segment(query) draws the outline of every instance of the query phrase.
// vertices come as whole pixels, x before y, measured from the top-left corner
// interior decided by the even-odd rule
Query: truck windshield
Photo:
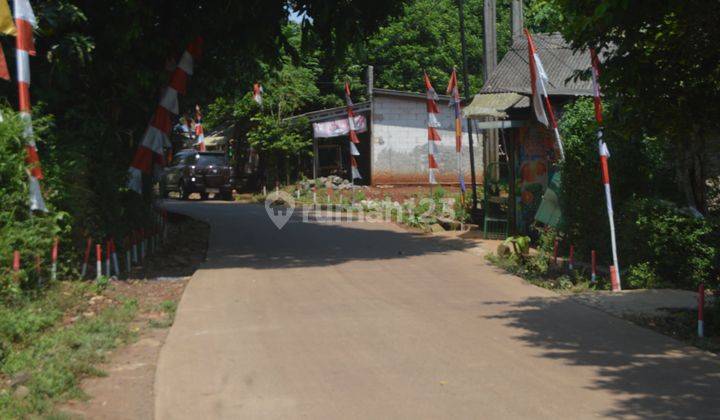
[[[197,164],[199,166],[226,166],[227,162],[225,156],[221,155],[206,155],[200,154]]]

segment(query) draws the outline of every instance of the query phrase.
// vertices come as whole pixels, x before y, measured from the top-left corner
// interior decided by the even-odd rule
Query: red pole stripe
[[[607,157],[608,156],[601,156],[600,159],[601,163],[602,175],[602,182],[606,185],[610,183],[609,172]]]
[[[31,23],[23,19],[16,19],[17,32],[16,49],[23,51],[27,51],[29,55],[36,56],[36,51],[33,39],[33,29]]]
[[[96,244],[96,260],[99,262],[103,261],[102,260],[102,247],[100,243]]]
[[[20,269],[20,252],[18,251],[14,251],[13,256],[13,271],[18,272]]]
[[[25,82],[18,82],[19,102],[19,111],[29,113],[31,112],[31,102],[30,95],[29,84]]]

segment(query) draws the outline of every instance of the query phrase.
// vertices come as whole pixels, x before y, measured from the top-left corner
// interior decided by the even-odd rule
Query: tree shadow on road
[[[563,298],[530,298],[520,302],[484,302],[488,304],[511,305],[513,309],[501,315],[488,317],[507,321],[508,325],[525,331],[517,338],[533,348],[542,350],[542,357],[561,360],[570,365],[595,367],[598,374],[591,389],[610,391],[618,397],[617,405],[600,414],[613,417],[663,418],[720,418],[720,361],[714,356],[686,347],[674,340]],[[580,309],[582,317],[568,315],[577,314]]]
[[[384,260],[442,253],[474,247],[473,243],[459,239],[445,238],[402,230],[384,223],[353,222],[303,222],[301,217],[295,216],[280,230],[271,224],[264,212],[254,221],[243,221],[246,227],[238,235],[236,241],[229,242],[223,237],[227,232],[212,232],[207,264],[203,268],[236,268],[273,269],[330,266],[352,261],[365,261]],[[256,223],[262,227],[246,225]]]

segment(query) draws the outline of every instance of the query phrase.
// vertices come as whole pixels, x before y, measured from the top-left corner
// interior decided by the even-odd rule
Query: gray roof
[[[583,71],[589,69],[591,65],[590,54],[588,50],[575,52],[559,33],[552,34],[534,34],[533,38],[541,61],[549,79],[548,94],[553,95],[580,96],[591,96],[593,92],[591,80],[576,80],[574,77],[577,70]],[[531,94],[531,87],[528,58],[528,45],[525,37],[518,37],[486,82],[480,92],[485,93],[505,93],[512,92],[524,94]]]
[[[489,94],[477,94],[469,105],[463,109],[463,115],[467,118],[475,119],[485,117],[508,118],[507,110],[511,108],[527,108],[529,105],[529,100],[527,96],[515,93],[491,93]]]

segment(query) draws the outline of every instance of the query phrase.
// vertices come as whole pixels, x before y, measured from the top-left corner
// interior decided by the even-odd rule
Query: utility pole
[[[496,0],[484,0],[483,5],[483,38],[484,60],[484,82],[487,83],[497,66],[497,49]],[[497,154],[498,148],[498,130],[492,129],[484,130],[483,166],[484,170],[483,174],[486,180],[489,177],[498,178],[500,174],[499,167],[491,164],[498,162],[499,159]],[[495,118],[486,117],[487,122]],[[493,168],[490,173],[487,168]]]
[[[460,31],[462,57],[463,63],[463,80],[466,103],[469,103],[472,97],[470,93],[468,70],[467,50],[465,33],[464,16],[464,0],[458,0],[458,4]],[[473,206],[471,212],[471,216],[474,215],[477,210],[478,199],[477,196],[477,188],[473,139],[472,132],[472,122],[469,118],[467,121],[470,161],[472,197]]]
[[[523,0],[512,0],[511,19],[512,35],[513,41],[518,37],[522,36],[522,32],[524,25],[523,4]]]
[[[490,74],[494,71],[497,66],[497,38],[496,15],[496,0],[484,0],[483,16],[484,32],[483,37],[484,59],[484,70],[485,82],[489,79]]]

